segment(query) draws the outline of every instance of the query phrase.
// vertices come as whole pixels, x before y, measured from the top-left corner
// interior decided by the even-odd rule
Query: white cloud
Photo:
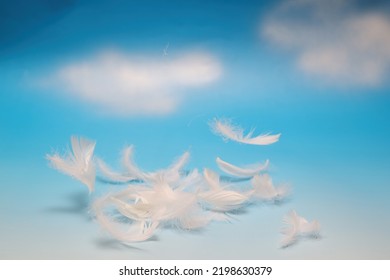
[[[222,68],[218,60],[209,54],[205,53],[188,53],[174,58],[168,57],[162,57],[155,59],[130,56],[120,52],[107,51],[86,60],[74,62],[61,67],[50,81],[52,85],[58,86],[66,92],[86,102],[95,104],[112,113],[123,115],[158,115],[171,113],[175,111],[190,89],[206,85],[217,80],[222,72]]]
[[[378,11],[358,10],[351,1],[303,0],[285,1],[272,12],[264,23],[262,30],[265,37],[279,46],[289,49],[297,55],[297,67],[306,73],[319,77],[323,80],[341,85],[352,85],[375,86],[383,84],[388,76],[390,68],[390,20],[389,16]]]

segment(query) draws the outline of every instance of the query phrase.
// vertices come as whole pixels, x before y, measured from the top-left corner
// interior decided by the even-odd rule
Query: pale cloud
[[[308,74],[318,77],[323,80],[341,85],[364,86],[378,86],[383,84],[388,76],[390,68],[390,18],[387,14],[373,10],[358,10],[353,1],[299,0],[284,2],[271,13],[262,26],[263,35],[275,44],[296,54],[296,64],[298,68]]]
[[[222,73],[222,67],[217,59],[211,55],[204,52],[192,52],[173,57],[143,58],[139,56],[132,56],[122,52],[114,51],[106,51],[85,60],[72,62],[59,68],[49,80],[49,84],[60,88],[65,92],[87,103],[96,105],[109,112],[120,115],[159,115],[172,113],[176,110],[191,89],[208,85],[218,79]]]

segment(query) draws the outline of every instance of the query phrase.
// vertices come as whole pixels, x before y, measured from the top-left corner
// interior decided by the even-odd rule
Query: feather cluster
[[[100,182],[126,186],[94,200],[91,207],[98,223],[115,238],[125,243],[145,241],[153,237],[157,230],[169,227],[174,227],[184,230],[193,230],[202,228],[214,221],[229,221],[229,213],[254,203],[263,202],[277,202],[284,199],[288,194],[288,189],[284,187],[274,186],[271,178],[267,172],[269,161],[245,166],[236,166],[217,157],[216,162],[221,171],[228,175],[224,176],[206,167],[200,173],[197,168],[192,170],[184,169],[190,157],[189,151],[184,153],[166,168],[151,172],[147,172],[139,168],[133,160],[134,146],[127,146],[122,153],[122,171],[115,171],[102,160],[94,155],[95,142],[82,138],[71,136],[71,148],[63,157],[57,153],[46,156],[52,167],[80,181],[89,189],[90,193],[94,191],[96,172]],[[289,219],[289,223],[293,225],[293,230],[286,231],[287,240],[286,244],[309,231],[308,226],[303,222],[295,217]],[[247,136],[239,138],[250,143],[268,143],[275,142],[279,136],[271,136],[251,138]],[[217,122],[218,128],[237,140],[239,134],[221,122]]]

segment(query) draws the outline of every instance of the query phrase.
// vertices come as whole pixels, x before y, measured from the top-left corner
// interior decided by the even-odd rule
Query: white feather
[[[273,184],[271,177],[267,174],[258,174],[260,175],[256,175],[252,178],[251,183],[253,187],[253,191],[252,195],[260,199],[265,200],[278,200],[282,199],[287,195],[288,191],[289,190],[285,187],[280,187],[276,188]]]
[[[184,167],[187,163],[190,155],[189,152],[186,152],[181,156],[168,167],[164,169],[156,171],[157,172],[148,173],[148,178],[146,179],[152,182],[165,182],[169,184],[175,189],[176,185],[180,183],[183,178],[181,174],[181,172]]]
[[[128,146],[123,150],[122,157],[122,163],[124,167],[126,170],[126,175],[135,178],[142,180],[143,180],[147,179],[148,175],[148,174],[144,172],[136,166],[136,165],[133,160],[134,147],[132,146]]]
[[[282,247],[287,247],[295,243],[301,238],[318,238],[320,230],[320,223],[316,220],[309,222],[304,218],[298,215],[295,211],[291,211],[285,216],[284,221],[287,227],[286,227],[281,230],[284,235],[281,242]]]
[[[264,164],[257,164],[246,167],[238,167],[227,162],[222,160],[221,158],[217,157],[216,162],[219,168],[226,173],[237,177],[248,178],[252,177],[257,174],[267,169],[269,163],[268,159]]]
[[[219,190],[221,189],[220,180],[220,176],[215,172],[209,169],[205,168],[204,171],[204,178],[210,189],[215,190]]]
[[[180,172],[188,161],[190,155],[189,152],[186,152],[169,166],[168,168],[160,170],[153,172],[144,172],[137,166],[133,160],[134,147],[132,146],[124,148],[122,160],[123,165],[126,170],[126,174],[123,175],[139,179],[149,183],[157,182],[161,182],[161,181],[174,184],[179,182],[182,178]]]
[[[87,186],[90,192],[94,191],[95,177],[96,173],[93,158],[94,149],[96,142],[88,140],[84,138],[79,138],[72,135],[71,142],[72,150],[68,152],[65,156],[61,156],[57,153],[53,155],[48,155],[46,156],[49,161],[54,168],[78,180]]]
[[[134,177],[124,174],[113,171],[104,161],[98,158],[97,157],[96,161],[98,168],[101,173],[104,177],[110,181],[115,182],[121,183],[128,182],[135,179]]]
[[[194,213],[190,213],[190,215],[186,215],[182,217],[179,219],[180,225],[181,228],[189,230],[198,229],[202,228],[208,225],[210,222],[215,221],[230,221],[229,217],[225,214],[223,213],[213,212],[207,211],[209,212],[202,211],[204,212]]]
[[[226,189],[221,186],[219,176],[218,174],[208,169],[204,169],[204,178],[210,189],[210,190],[199,193],[200,199],[204,201],[211,206],[211,209],[217,211],[229,211],[243,207],[243,203],[244,203],[248,200],[248,196],[236,191]]]
[[[259,135],[255,137],[252,137],[253,133],[253,130],[248,133],[249,134],[244,135],[244,132],[242,128],[232,125],[228,120],[221,120],[215,119],[211,124],[212,130],[217,134],[221,136],[226,140],[231,140],[242,143],[256,145],[269,145],[274,143],[278,141],[281,134],[277,134],[273,135],[269,134],[265,134]]]
[[[101,226],[117,239],[123,242],[130,243],[135,242],[139,242],[144,241],[150,239],[153,235],[158,226],[158,222],[153,222],[145,220],[135,221],[128,225],[124,225],[114,221],[105,211],[108,206],[110,206],[111,201],[111,197],[108,196],[103,198],[96,200],[93,205],[93,209],[97,220]]]

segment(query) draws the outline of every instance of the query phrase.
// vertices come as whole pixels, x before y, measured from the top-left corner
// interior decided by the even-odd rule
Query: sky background
[[[384,1],[307,1],[135,1],[18,0],[0,2],[0,259],[390,259],[390,174],[390,82],[390,5]],[[270,160],[272,177],[276,183],[288,183],[294,190],[290,200],[282,205],[261,205],[250,208],[231,223],[214,223],[201,232],[159,231],[156,240],[124,246],[103,232],[88,212],[88,205],[97,195],[90,195],[82,184],[50,168],[44,156],[54,151],[64,151],[72,134],[97,140],[96,153],[112,166],[119,167],[120,152],[125,145],[134,144],[137,162],[145,171],[163,168],[188,149],[191,153],[189,168],[217,168],[214,159],[218,156],[237,165],[242,165]],[[256,132],[282,133],[280,141],[270,146],[253,146],[224,141],[210,131],[209,123],[214,117],[228,118],[248,129],[256,127]],[[293,209],[309,220],[317,219],[322,225],[322,240],[303,241],[287,249],[279,249],[283,216]],[[118,187],[109,185],[97,184],[98,195]]]

